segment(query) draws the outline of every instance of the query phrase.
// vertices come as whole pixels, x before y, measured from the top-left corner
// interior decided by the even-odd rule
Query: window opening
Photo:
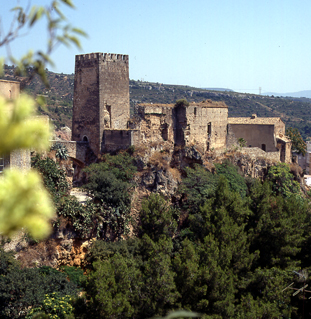
[[[209,122],[207,126],[207,132],[210,137],[211,134],[211,122]]]

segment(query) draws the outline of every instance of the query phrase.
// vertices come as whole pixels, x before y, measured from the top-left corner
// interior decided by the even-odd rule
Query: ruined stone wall
[[[188,106],[186,109],[186,117],[187,125],[184,131],[185,145],[188,146],[195,145],[204,152],[209,149],[214,148],[216,149],[225,147],[226,145],[227,127],[228,111],[227,107],[208,107],[200,106],[200,103]]]
[[[206,103],[209,105],[213,103],[209,103],[202,102],[205,106],[199,105],[202,103],[195,103],[188,106],[181,105],[176,107],[172,104],[153,104],[141,104],[138,109],[139,124],[137,127],[141,132],[141,143],[145,144],[152,143],[163,143],[180,146],[190,146],[194,145],[203,153],[209,148],[223,148],[226,144],[228,110],[225,105],[210,107],[206,107]]]
[[[104,130],[103,133],[103,137],[102,141],[103,145],[102,148],[104,152],[114,152],[121,149],[125,149],[129,148],[132,144],[132,130]]]
[[[291,150],[292,142],[287,138],[277,136],[276,141],[277,139],[277,148],[279,149],[280,153],[280,161],[283,162],[288,163],[292,163],[292,154]]]
[[[174,145],[174,130],[173,109],[173,105],[167,104],[169,105],[155,104],[157,105],[143,104],[138,107],[139,124],[135,127],[140,130],[140,138],[139,142],[143,144],[157,143],[159,144],[167,141]]]
[[[278,150],[273,152],[266,152],[261,149],[262,148],[254,147],[244,147],[240,149],[240,151],[242,154],[246,154],[252,159],[263,159],[267,161],[269,161],[273,163],[277,163],[280,162],[280,154]]]
[[[276,146],[275,135],[274,133],[275,129],[273,124],[230,124],[230,128],[234,134],[237,139],[242,138],[247,142],[247,147],[258,147],[262,149],[264,146],[266,152],[276,152]]]
[[[278,135],[285,135],[285,123],[281,120],[277,121],[274,125],[275,125],[275,134]]]
[[[62,145],[66,147],[68,151],[68,156],[76,159],[83,163],[85,163],[87,153],[88,149],[88,142],[78,141],[79,142],[73,141],[66,141],[52,140],[51,143],[53,144],[57,144],[55,143]]]
[[[129,93],[129,64],[128,55],[114,54],[109,54],[105,53],[100,55],[99,60],[100,60],[99,67],[99,84],[100,106],[100,130],[102,133],[104,129],[127,129],[127,122],[130,116]]]
[[[16,81],[14,81],[0,80],[0,95],[8,99],[14,99],[18,97],[20,93],[20,83]]]
[[[75,62],[74,98],[73,103],[72,135],[72,140],[77,141],[87,140],[95,154],[100,154],[100,145],[101,139],[100,132],[99,85],[99,65],[101,56],[98,52],[93,54],[77,55]]]

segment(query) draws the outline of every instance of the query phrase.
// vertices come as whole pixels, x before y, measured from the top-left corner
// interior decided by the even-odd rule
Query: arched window
[[[83,136],[83,140],[84,142],[88,142],[88,137],[87,136]]]

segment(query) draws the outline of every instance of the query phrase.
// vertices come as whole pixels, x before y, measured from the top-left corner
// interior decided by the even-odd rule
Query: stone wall
[[[173,145],[174,145],[174,125],[175,127],[173,116],[173,104],[157,104],[153,105],[149,104],[141,104],[138,108],[138,117],[136,118],[137,122],[135,126],[140,132],[140,138],[138,142],[142,144],[159,144],[167,141]],[[137,145],[137,142],[134,143]]]
[[[20,93],[20,82],[14,81],[0,80],[0,95],[6,98],[7,99],[14,99],[18,97]]]
[[[130,116],[129,97],[129,66],[128,55],[110,54],[104,53],[106,54],[100,56],[99,71],[99,83],[100,105],[100,129],[101,133],[105,129],[127,129],[127,122]]]
[[[254,147],[244,147],[239,151],[243,154],[244,154],[248,155],[251,159],[262,159],[275,163],[280,162],[280,155],[279,151],[270,152],[266,152],[261,149],[262,148]]]
[[[285,135],[285,124],[281,119],[274,124],[275,126],[275,134],[278,135]]]
[[[99,58],[98,54],[76,55],[75,66],[74,95],[73,106],[72,133],[72,139],[75,141],[81,141],[86,140],[89,142],[90,146],[96,154],[100,153],[100,121],[99,98]]]
[[[85,163],[86,159],[86,157],[89,145],[88,142],[78,141],[79,142],[73,141],[66,141],[52,140],[51,143],[54,144],[58,144],[62,145],[66,147],[68,151],[68,156],[78,160],[79,161],[83,163]]]
[[[220,148],[225,147],[226,143],[227,127],[228,110],[225,104],[208,101],[204,101],[200,103],[192,103],[188,106],[181,105],[176,107],[172,104],[140,104],[137,110],[138,123],[135,127],[141,131],[141,144],[156,143],[164,143],[169,144],[173,147],[175,145],[186,147],[194,145],[203,153],[210,148]]]
[[[105,130],[103,131],[103,135],[102,144],[103,142],[102,148],[104,152],[114,152],[121,149],[126,149],[133,145],[133,137],[132,139],[133,131],[131,130]]]
[[[207,103],[203,101],[202,103],[191,103],[186,109],[186,116],[187,126],[184,131],[185,146],[195,145],[204,152],[207,150],[214,148],[214,149],[223,148],[226,146],[227,129],[228,109],[225,104]]]
[[[97,155],[102,152],[101,146],[102,146],[103,131],[106,129],[126,129],[128,120],[130,115],[129,100],[129,74],[128,55],[92,53],[91,54],[77,55],[75,63],[75,72],[74,93],[73,112],[72,139],[76,141],[88,140],[92,151]]]
[[[257,147],[263,149],[267,152],[275,152],[276,150],[275,129],[273,124],[229,124],[231,130],[237,139],[242,138],[246,141],[248,147]]]

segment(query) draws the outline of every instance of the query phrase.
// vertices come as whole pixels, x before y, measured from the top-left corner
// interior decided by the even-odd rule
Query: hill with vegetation
[[[225,102],[228,106],[229,113],[229,117],[236,117],[240,116],[247,117],[254,113],[261,117],[280,117],[286,123],[286,127],[290,127],[297,128],[305,140],[311,136],[311,120],[309,116],[311,108],[311,99],[273,96],[268,96],[227,91],[211,90],[197,88],[184,85],[169,85],[156,82],[151,82],[130,80],[130,97],[131,113],[135,113],[135,106],[140,103],[174,103],[176,100],[185,98],[190,102],[197,102],[208,99]],[[51,72],[46,70],[48,80],[50,84],[50,88],[46,88],[37,76],[28,83],[24,83],[25,79],[14,76],[14,66],[5,66],[5,79],[22,81],[24,91],[34,96],[42,95],[45,97],[47,106],[45,110],[41,109],[39,111],[43,114],[49,115],[56,127],[71,126],[74,80],[74,74],[60,74]]]
[[[54,235],[45,242],[32,242],[19,253],[16,261],[11,254],[0,251],[0,317],[33,319],[55,314],[54,318],[93,318],[140,319],[164,316],[172,310],[185,309],[200,313],[202,318],[303,318],[305,313],[310,318],[311,311],[310,302],[303,302],[303,294],[294,297],[292,289],[282,290],[291,283],[297,289],[310,284],[310,278],[301,283],[299,269],[303,269],[302,275],[310,271],[310,195],[302,192],[290,166],[284,163],[269,167],[264,181],[244,177],[240,170],[227,160],[215,164],[213,173],[198,163],[185,167],[180,171],[178,187],[172,196],[162,197],[159,186],[166,178],[172,180],[172,167],[166,167],[168,155],[164,152],[157,152],[157,164],[151,156],[145,169],[141,166],[142,158],[138,150],[129,149],[116,155],[105,154],[98,163],[93,163],[85,169],[87,180],[83,187],[89,193],[91,200],[82,205],[74,197],[68,196],[68,186],[64,172],[51,158],[33,157],[32,166],[41,172],[46,187],[50,192],[58,215],[53,221]],[[76,261],[78,244],[89,240],[93,241],[85,253],[83,264],[58,264],[59,271],[55,270],[55,258],[69,257]],[[149,175],[156,171],[162,178],[148,193],[146,181],[150,183]],[[137,196],[140,185],[142,198],[136,214],[132,214],[133,197]]]

